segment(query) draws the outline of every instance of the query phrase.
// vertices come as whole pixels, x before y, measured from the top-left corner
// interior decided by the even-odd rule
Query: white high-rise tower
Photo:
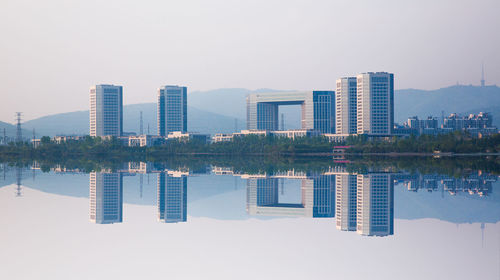
[[[97,85],[90,88],[90,136],[121,136],[123,131],[123,93],[122,86],[108,85]]]
[[[392,134],[394,123],[394,74],[385,72],[370,72],[357,75],[357,133],[362,134],[384,136],[388,136]]]
[[[357,84],[356,77],[345,77],[337,80],[336,83],[336,126],[335,126],[337,134],[357,134]]]

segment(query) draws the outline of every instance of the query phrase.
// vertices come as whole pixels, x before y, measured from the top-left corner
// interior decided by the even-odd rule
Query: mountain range
[[[493,123],[500,128],[500,88],[496,86],[484,86],[486,87],[457,85],[435,90],[404,89],[395,91],[395,121],[399,123],[406,121],[408,117],[415,116],[425,118],[430,115],[440,118],[443,111],[445,116],[451,113],[465,114],[482,112],[490,112],[493,116]],[[236,88],[206,91],[197,91],[188,93],[188,131],[204,133],[229,133],[246,128],[246,96],[251,93],[275,92],[277,90],[267,89],[252,90]],[[37,136],[46,135],[51,136],[58,135],[89,134],[89,111],[77,111],[46,116],[23,123],[23,135],[32,135],[32,129],[35,128]],[[140,125],[140,110],[143,114],[144,133],[148,132],[148,125],[150,134],[156,134],[156,103],[142,103],[124,106],[124,131],[138,133]],[[280,113],[284,114],[286,129],[299,128],[300,120],[300,106],[280,106]],[[15,133],[15,126],[4,122],[0,122],[0,129],[6,128],[7,135],[13,137]]]

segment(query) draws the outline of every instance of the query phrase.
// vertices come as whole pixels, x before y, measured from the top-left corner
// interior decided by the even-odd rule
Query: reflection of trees
[[[267,157],[224,157],[202,156],[178,157],[167,157],[157,161],[149,161],[159,169],[184,170],[205,170],[211,166],[228,167],[235,173],[258,174],[272,174],[289,171],[312,173],[323,173],[338,167],[346,168],[346,171],[359,173],[380,171],[387,172],[402,172],[428,174],[441,174],[456,177],[463,177],[479,171],[496,175],[500,175],[500,157],[448,157],[444,158],[422,157],[366,157],[352,158],[346,163],[337,163],[328,157],[297,157],[293,158]],[[77,169],[83,172],[99,171],[104,169],[109,170],[118,170],[128,168],[128,163],[117,159],[108,158],[96,160],[77,158],[63,158],[55,160],[46,159],[36,162],[42,171],[46,172],[55,167],[64,167],[68,169]],[[32,159],[11,159],[8,164],[9,166],[30,167],[33,163]]]

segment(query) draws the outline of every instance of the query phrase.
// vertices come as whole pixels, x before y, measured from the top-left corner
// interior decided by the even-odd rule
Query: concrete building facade
[[[336,134],[357,134],[357,81],[356,77],[345,77],[337,80],[336,83],[336,128]]]
[[[394,74],[385,72],[370,72],[357,75],[357,134],[365,134],[375,136],[388,136],[392,134],[394,123]]]
[[[91,87],[90,92],[90,136],[114,136],[118,137],[122,135],[123,131],[123,86],[107,85],[102,84]]]
[[[335,133],[335,91],[301,91],[299,92],[264,93],[254,94],[250,94],[247,98],[247,129],[252,130],[258,130],[275,131],[279,130],[279,106],[286,105],[301,105],[302,110],[301,129],[309,129],[318,131],[322,133]]]

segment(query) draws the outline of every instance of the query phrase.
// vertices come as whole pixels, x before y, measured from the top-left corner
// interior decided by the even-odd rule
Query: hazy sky
[[[124,85],[124,104],[156,101],[156,88],[166,84],[179,84],[188,86],[188,91],[213,89],[227,87],[289,89],[334,89],[335,78],[367,71],[390,71],[396,74],[396,88],[410,88],[433,89],[455,84],[479,84],[482,60],[484,59],[487,83],[500,85],[500,0],[424,0],[418,1],[384,0],[297,1],[261,0],[244,1],[202,0],[160,1],[90,0],[78,1],[0,0],[0,121],[13,122],[15,111],[23,111],[26,119],[57,113],[88,109],[88,92],[91,85],[98,83],[111,83]]]

